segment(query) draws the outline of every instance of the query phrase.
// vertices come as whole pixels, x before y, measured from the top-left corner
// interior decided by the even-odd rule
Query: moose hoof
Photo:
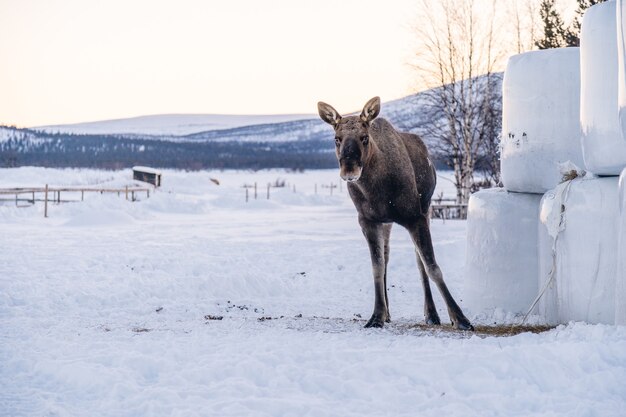
[[[372,316],[364,327],[367,328],[382,328],[384,325],[385,320],[383,320],[383,318],[379,316]]]
[[[425,320],[426,325],[432,326],[437,325],[441,325],[441,322],[439,317],[436,312],[435,314],[430,314],[426,315]]]
[[[472,324],[466,319],[458,321],[455,323],[453,323],[454,327],[458,330],[467,331],[473,331],[475,330]]]
[[[426,318],[425,323],[429,326],[437,326],[441,325],[439,318],[435,317],[437,318]]]

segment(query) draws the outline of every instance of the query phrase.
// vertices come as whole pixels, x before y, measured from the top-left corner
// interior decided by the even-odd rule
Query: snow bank
[[[584,15],[580,37],[581,71],[581,100],[580,117],[583,153],[586,168],[593,173],[601,175],[618,175],[626,165],[626,143],[623,139],[618,116],[618,70],[616,20],[616,5],[612,1],[592,6]]]
[[[82,210],[69,219],[65,224],[67,226],[79,227],[90,226],[100,226],[105,227],[129,225],[135,222],[136,219],[122,209],[114,210],[104,208],[100,208],[95,210],[89,211]]]
[[[622,134],[622,138],[626,141],[626,57],[626,0],[618,0],[616,5],[617,9],[616,16],[617,14],[617,37],[618,59],[618,98],[619,118]]]
[[[565,323],[571,321],[585,321],[591,323],[613,324],[615,313],[615,279],[617,272],[617,258],[618,182],[616,177],[608,178],[584,178],[561,184],[546,194],[541,203],[539,249],[539,288],[543,288],[547,282],[553,262],[553,254],[552,250],[554,239],[559,236],[555,247],[555,270],[553,279],[540,304],[539,311],[551,323]],[[559,225],[562,205],[564,208],[562,224]]]
[[[626,169],[624,169],[619,180],[619,215],[618,259],[615,294],[615,324],[626,325]]]
[[[474,314],[486,309],[499,308],[509,312],[518,313],[526,312],[537,294],[537,239],[538,213],[541,196],[536,194],[514,193],[501,189],[491,189],[478,192],[471,196],[468,208],[467,239],[465,277],[465,292],[467,304]]]
[[[580,143],[579,100],[580,83],[579,56],[579,48],[563,48],[529,52],[513,56],[509,59],[503,82],[503,118],[501,167],[503,184],[507,190],[522,192],[543,193],[557,185],[561,178],[557,164],[568,161],[582,166],[583,161]]]

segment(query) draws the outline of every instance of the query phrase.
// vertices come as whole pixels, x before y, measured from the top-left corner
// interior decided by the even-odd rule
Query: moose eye
[[[341,139],[337,137],[335,139],[335,143],[337,147],[339,147],[341,143]]]

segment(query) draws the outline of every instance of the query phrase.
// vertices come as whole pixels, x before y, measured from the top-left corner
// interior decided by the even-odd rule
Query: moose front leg
[[[425,270],[430,279],[436,284],[446,304],[450,318],[454,327],[460,330],[475,330],[451,295],[444,281],[442,273],[436,262],[428,222],[426,216],[421,216],[418,221],[407,227],[417,249],[418,255],[422,262]]]
[[[370,251],[374,281],[375,295],[375,302],[373,314],[365,326],[366,328],[371,327],[375,327],[382,328],[388,317],[388,312],[386,299],[385,276],[385,255],[384,251],[385,243],[383,224],[366,220],[360,217],[359,222],[369,247]]]

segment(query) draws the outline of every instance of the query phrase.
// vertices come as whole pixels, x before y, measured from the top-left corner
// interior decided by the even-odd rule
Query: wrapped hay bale
[[[618,111],[621,130],[622,134],[622,138],[626,141],[626,0],[617,0],[617,7],[616,12],[617,22],[617,42],[618,64]]]
[[[587,170],[599,175],[618,175],[626,165],[626,142],[622,138],[622,130],[620,126],[618,108],[618,62],[616,16],[616,3],[606,2],[591,6],[586,12],[583,19],[580,37],[581,77],[580,120],[582,132],[583,157]]]
[[[617,177],[591,178],[586,177],[572,180],[561,184],[545,195],[541,202],[539,242],[539,288],[543,289],[547,284],[554,266],[552,281],[539,303],[539,312],[551,323],[566,323],[570,321],[584,321],[590,323],[614,324],[615,318],[615,288],[617,269],[617,246],[618,192]]]
[[[619,203],[618,254],[617,256],[618,260],[615,293],[615,324],[622,325],[626,325],[626,169],[624,169],[619,179]]]
[[[504,77],[503,86],[502,150],[501,159],[502,183],[508,191],[542,193],[553,188],[560,182],[559,163],[570,161],[582,167],[583,162],[580,141],[580,57],[578,48],[561,48],[529,52],[513,56],[509,59]]]
[[[522,313],[526,311],[536,296],[538,279],[537,248],[538,213],[541,195],[509,192],[500,188],[479,191],[470,197],[468,208],[467,238],[465,274],[465,299],[468,306],[474,313],[497,308],[514,313]]]

